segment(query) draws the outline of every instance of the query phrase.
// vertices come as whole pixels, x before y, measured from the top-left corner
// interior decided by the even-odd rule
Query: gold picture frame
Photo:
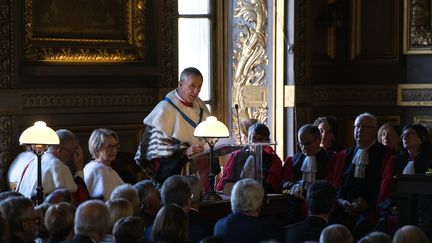
[[[420,107],[427,106],[432,106],[432,84],[398,84],[397,89],[397,106],[416,106]]]
[[[144,62],[146,57],[145,11],[146,7],[146,0],[91,0],[81,1],[59,0],[25,0],[24,20],[25,24],[24,30],[25,60],[30,61],[55,62]]]
[[[432,31],[431,24],[432,26],[431,9],[431,0],[404,0],[404,38],[403,42],[404,50],[404,54],[432,54]]]

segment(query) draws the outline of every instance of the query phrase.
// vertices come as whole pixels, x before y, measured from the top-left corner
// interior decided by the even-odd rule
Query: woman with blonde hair
[[[59,202],[61,203],[51,205],[48,209],[45,215],[45,225],[47,229],[50,234],[50,238],[48,243],[60,242],[64,240],[71,240],[73,236],[74,220],[75,213],[76,209],[72,204],[64,202]]]

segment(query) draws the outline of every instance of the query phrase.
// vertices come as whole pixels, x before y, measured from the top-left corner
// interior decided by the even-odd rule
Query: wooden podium
[[[432,176],[424,174],[417,174],[413,175],[402,175],[396,176],[397,184],[397,194],[398,208],[397,206],[399,222],[400,226],[408,225],[409,224],[416,225],[418,220],[417,210],[417,206],[418,196],[425,195],[432,195]]]

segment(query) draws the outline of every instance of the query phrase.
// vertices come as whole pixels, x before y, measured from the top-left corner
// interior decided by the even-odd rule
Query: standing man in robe
[[[156,106],[144,120],[145,130],[136,154],[135,159],[149,177],[153,178],[162,184],[170,175],[180,174],[184,165],[190,161],[190,156],[204,151],[204,142],[193,136],[194,129],[200,122],[205,120],[210,113],[205,104],[198,96],[202,87],[203,77],[200,71],[192,67],[183,70],[177,88],[167,94],[163,100],[159,102]],[[203,180],[207,175],[201,177]],[[204,174],[204,170],[200,172]]]

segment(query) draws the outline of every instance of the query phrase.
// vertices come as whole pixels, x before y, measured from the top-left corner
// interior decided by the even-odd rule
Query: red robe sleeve
[[[377,203],[378,204],[391,197],[391,196],[396,190],[396,180],[394,179],[394,175],[395,157],[392,152],[388,149],[386,153],[383,169],[382,174],[380,189],[378,196]]]
[[[336,188],[338,188],[342,185],[341,176],[341,172],[342,174],[344,167],[345,169],[345,162],[347,155],[347,151],[345,148],[343,151],[337,152],[334,153],[331,159],[328,167],[326,179],[331,184]]]
[[[270,185],[271,185],[275,193],[281,191],[279,190],[281,181],[282,163],[281,159],[279,157],[274,151],[271,147],[265,147],[263,151],[272,155],[272,163],[270,168],[266,177],[266,181],[265,182]]]
[[[240,151],[235,151],[237,152],[232,153],[230,157],[224,166],[222,175],[219,179],[216,186],[216,191],[222,191],[224,187],[225,181],[230,179],[233,178],[233,173],[235,164],[237,160],[238,154],[239,156]]]
[[[288,181],[293,182],[295,181],[293,169],[293,157],[288,157],[285,161],[283,165],[282,170],[281,182],[285,182]]]

